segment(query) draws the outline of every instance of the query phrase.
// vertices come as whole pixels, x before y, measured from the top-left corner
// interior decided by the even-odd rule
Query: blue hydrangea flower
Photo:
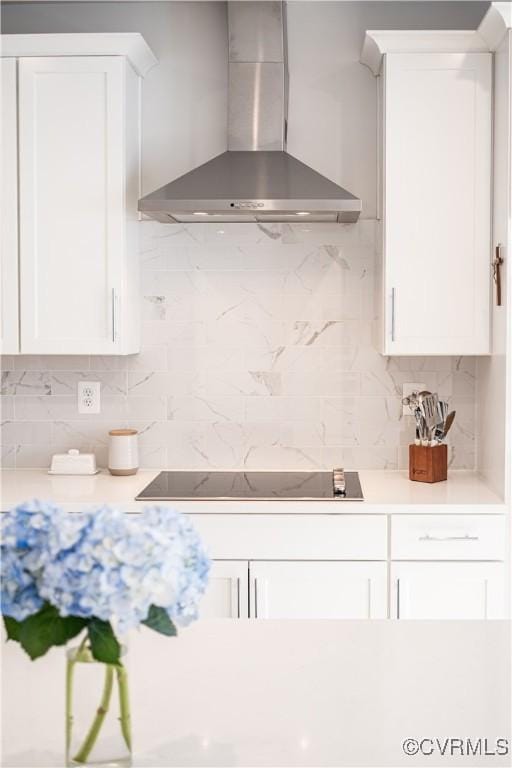
[[[20,620],[38,610],[45,600],[57,608],[62,616],[96,617],[112,623],[121,634],[138,625],[146,618],[151,605],[162,607],[177,624],[185,625],[197,617],[199,602],[206,588],[210,563],[197,533],[188,518],[169,508],[151,507],[139,515],[128,515],[107,507],[78,514],[65,513],[55,507],[34,502],[17,508],[4,517],[2,543],[2,612]]]
[[[11,512],[1,516],[2,545],[1,550],[1,593],[2,613],[18,620],[22,620],[38,610],[43,603],[37,587],[37,578],[46,564],[59,554],[63,547],[72,546],[76,538],[77,525],[60,509],[50,504],[34,501],[19,506]]]

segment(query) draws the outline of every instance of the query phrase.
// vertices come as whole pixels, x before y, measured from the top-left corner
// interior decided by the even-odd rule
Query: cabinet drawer
[[[501,515],[419,515],[417,516],[393,516],[391,528],[391,559],[398,560],[505,560],[505,518]]]
[[[285,515],[233,514],[219,515],[190,515],[212,557],[216,559],[271,560],[387,560],[387,524],[385,515],[322,515]]]

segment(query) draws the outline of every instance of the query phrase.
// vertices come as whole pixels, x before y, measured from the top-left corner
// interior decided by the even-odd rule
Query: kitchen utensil
[[[439,445],[443,440],[444,440],[447,434],[453,423],[455,416],[456,412],[452,410],[446,417],[442,425],[436,427],[435,434],[435,439]]]
[[[428,432],[425,419],[423,414],[419,406],[415,411],[416,418],[418,431],[421,444],[425,444],[425,442],[428,442]]]
[[[51,467],[47,474],[58,475],[93,475],[99,472],[96,466],[96,459],[94,454],[90,453],[83,453],[82,455],[78,449],[70,449],[66,454],[56,454],[52,456]]]
[[[456,413],[456,411],[451,411],[446,418],[444,425],[443,434],[443,439],[445,438],[450,429],[453,424]]]
[[[419,407],[426,424],[427,438],[431,445],[434,441],[435,430],[439,422],[438,402],[439,402],[437,394],[427,393],[426,391],[418,394]]]
[[[438,401],[438,408],[439,422],[435,429],[434,438],[437,444],[441,443],[443,439],[444,435],[444,426],[446,419],[448,413],[449,405],[446,401]]]
[[[438,400],[438,413],[439,419],[438,426],[443,425],[446,419],[448,413],[449,405],[446,401]]]

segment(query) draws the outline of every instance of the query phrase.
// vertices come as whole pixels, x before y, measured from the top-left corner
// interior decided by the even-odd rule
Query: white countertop
[[[510,627],[507,621],[343,621],[201,620],[170,640],[145,628],[130,634],[127,657],[134,738],[134,767],[145,768],[251,766],[255,768],[370,766],[510,766],[509,756],[473,759],[454,757],[415,759],[403,754],[402,743],[407,737],[486,736],[490,739],[509,736]],[[1,764],[6,768],[55,768],[63,765],[65,649],[59,647],[32,663],[15,642],[2,647],[3,667],[1,695],[4,702]]]
[[[506,509],[502,499],[490,490],[481,476],[471,471],[451,471],[447,481],[434,484],[411,482],[406,471],[360,471],[365,502],[321,501],[228,501],[202,500],[168,502],[189,514],[227,513],[331,514],[335,512],[365,513],[436,512],[472,512],[501,513]],[[94,476],[49,476],[45,470],[2,470],[1,475],[1,509],[6,510],[21,502],[34,498],[50,500],[72,512],[93,505],[107,504],[118,506],[127,512],[136,512],[150,502],[135,502],[135,496],[155,477],[159,470],[140,470],[135,476],[113,477],[105,470]]]

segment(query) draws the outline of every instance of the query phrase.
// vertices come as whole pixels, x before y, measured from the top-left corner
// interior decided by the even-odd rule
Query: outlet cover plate
[[[402,397],[404,398],[409,396],[414,392],[419,392],[425,390],[425,383],[416,383],[402,383]],[[402,411],[403,415],[412,415],[410,408],[406,405],[402,405]]]
[[[78,398],[78,413],[83,414],[100,414],[100,382],[80,381],[82,382],[78,382],[77,394]]]

